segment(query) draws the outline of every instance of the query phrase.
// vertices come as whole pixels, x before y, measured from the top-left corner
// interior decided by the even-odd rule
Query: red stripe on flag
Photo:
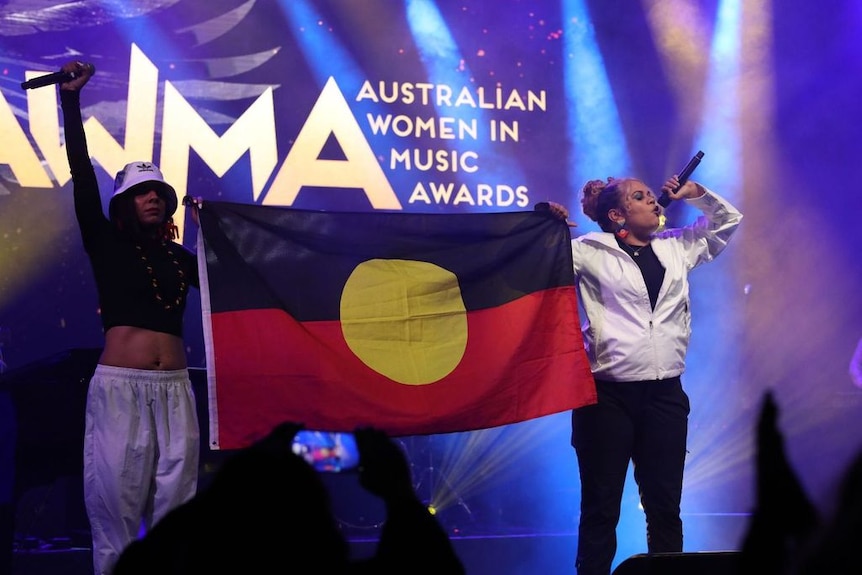
[[[469,337],[463,359],[449,375],[432,384],[406,386],[370,369],[355,356],[343,338],[339,321],[299,323],[280,309],[259,309],[212,314],[213,346],[216,352],[209,379],[215,390],[211,390],[211,437],[218,440],[218,449],[232,449],[246,446],[285,420],[303,423],[310,429],[351,431],[360,425],[373,425],[395,436],[473,430],[513,423],[590,404],[596,402],[595,387],[576,322],[577,306],[574,290],[570,287],[534,292],[505,305],[467,313]]]

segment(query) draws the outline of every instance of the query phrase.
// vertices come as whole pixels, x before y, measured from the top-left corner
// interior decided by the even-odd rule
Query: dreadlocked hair
[[[178,227],[174,222],[172,217],[169,217],[165,223],[159,228],[159,235],[161,240],[168,242],[179,238],[179,231]]]

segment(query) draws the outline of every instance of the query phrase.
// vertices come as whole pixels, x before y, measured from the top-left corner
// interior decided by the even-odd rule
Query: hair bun
[[[609,176],[606,182],[602,180],[598,179],[591,180],[585,183],[582,189],[582,196],[581,201],[583,213],[594,221],[597,221],[597,203],[599,195],[612,180]]]
[[[582,189],[582,193],[584,197],[597,195],[606,187],[607,183],[602,180],[598,179],[594,179],[589,181],[585,183]]]

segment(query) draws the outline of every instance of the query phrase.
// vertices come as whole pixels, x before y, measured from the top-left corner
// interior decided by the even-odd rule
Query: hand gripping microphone
[[[683,186],[699,164],[704,155],[703,151],[698,151],[678,175],[679,184],[674,191],[675,192]],[[665,208],[671,203],[671,197],[667,192],[663,192],[658,200],[659,205]]]
[[[23,90],[31,89],[68,82],[77,78],[81,75],[76,72],[63,72],[61,71],[33,78],[20,84]],[[89,70],[91,74],[95,73],[95,68],[93,64],[85,62],[84,66]]]

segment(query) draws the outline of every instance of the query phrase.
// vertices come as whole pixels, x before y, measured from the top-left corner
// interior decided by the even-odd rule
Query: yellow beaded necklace
[[[143,248],[140,244],[134,244],[137,250],[140,258],[150,278],[156,300],[163,305],[165,310],[172,310],[181,306],[184,300],[187,288],[187,284],[185,274],[170,244],[166,242],[162,242],[162,244],[175,266],[179,280],[179,293],[173,301],[167,301],[161,294],[158,280],[155,276],[153,268]]]

